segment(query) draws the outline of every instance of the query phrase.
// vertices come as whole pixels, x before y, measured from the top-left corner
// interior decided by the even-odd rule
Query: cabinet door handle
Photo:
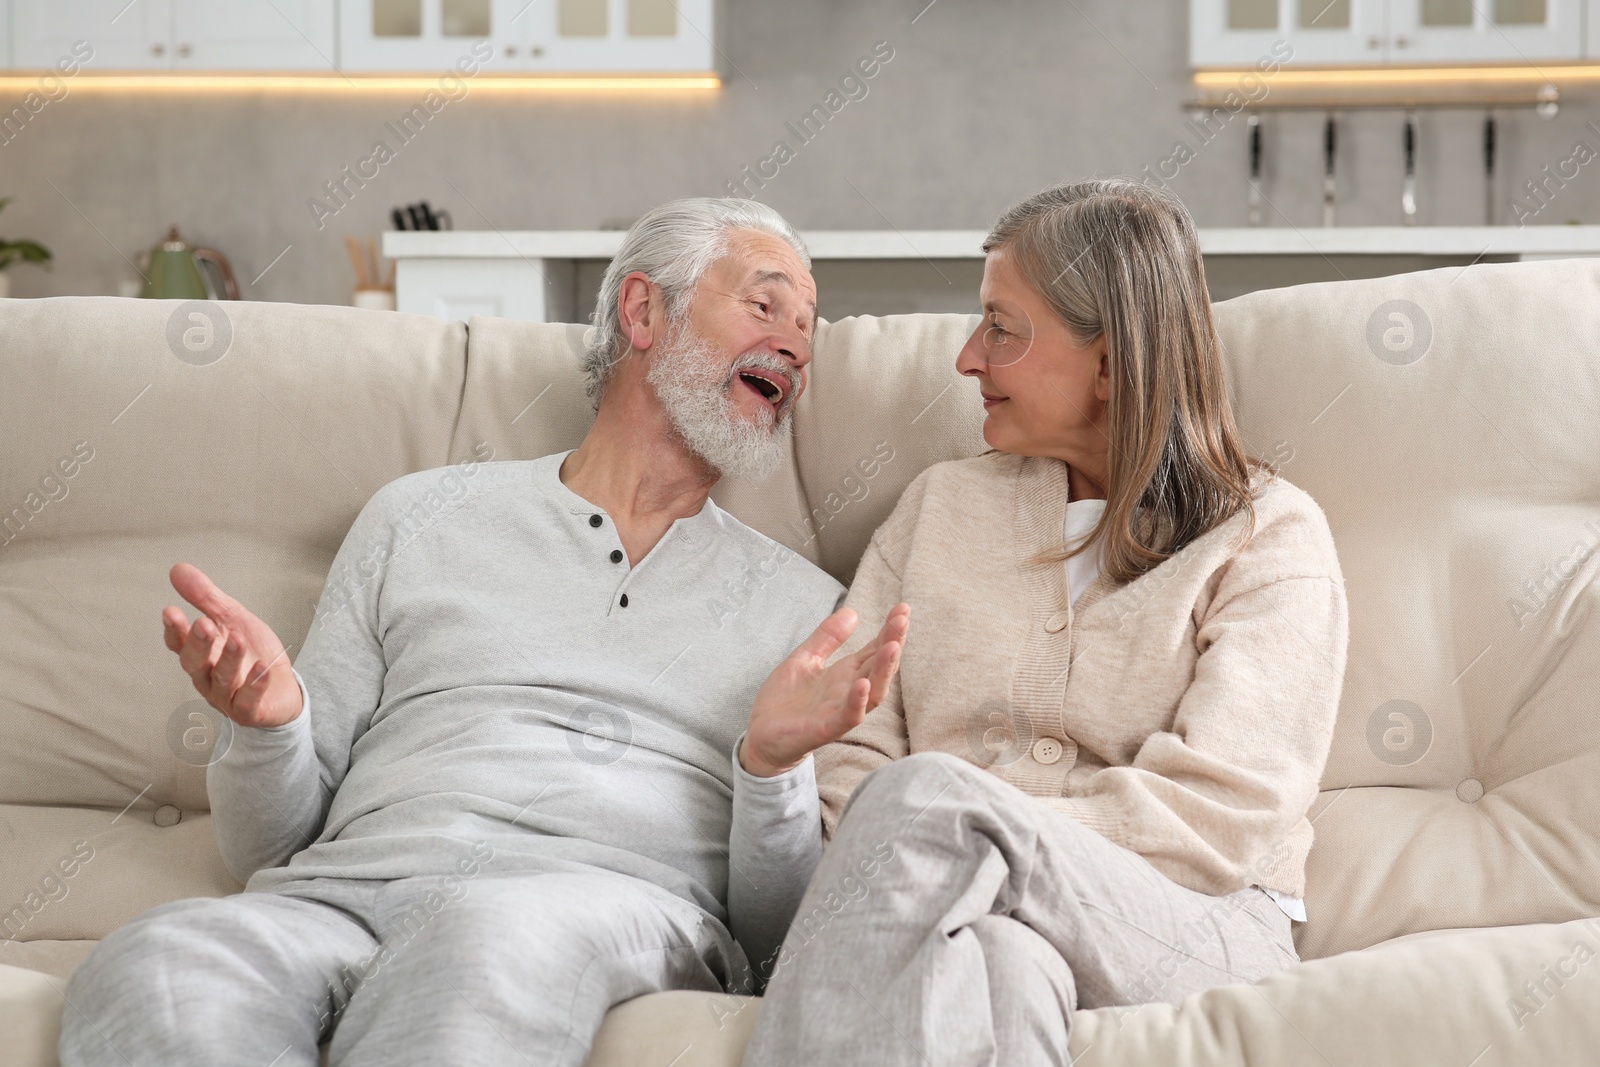
[[[189,57],[192,53],[192,45],[185,43],[178,46],[178,54],[183,57]]]
[[[1381,38],[1375,35],[1367,37],[1366,44],[1369,49],[1378,49],[1381,45]]]
[[[155,56],[160,56],[164,54],[165,50],[165,44],[160,42],[152,44],[151,49],[151,53]]]
[[[1406,36],[1398,36],[1395,40],[1395,46],[1398,48],[1406,48],[1412,43]]]
[[[517,47],[514,45],[505,45],[502,50],[505,55],[509,57],[514,57],[517,52]]]

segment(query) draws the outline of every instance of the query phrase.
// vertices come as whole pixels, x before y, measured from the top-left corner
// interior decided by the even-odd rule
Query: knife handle
[[[1262,150],[1261,119],[1259,115],[1251,114],[1249,118],[1249,156],[1250,178],[1259,179],[1261,172]]]
[[[1494,116],[1492,112],[1486,114],[1483,132],[1483,145],[1485,172],[1487,176],[1493,176],[1495,168],[1496,144],[1496,124]]]
[[[1331,177],[1334,173],[1334,166],[1336,151],[1336,123],[1333,115],[1329,114],[1326,118],[1324,132],[1324,154],[1325,174]]]
[[[1408,112],[1405,119],[1404,128],[1404,140],[1405,172],[1408,177],[1415,173],[1415,160],[1417,133],[1414,115]]]

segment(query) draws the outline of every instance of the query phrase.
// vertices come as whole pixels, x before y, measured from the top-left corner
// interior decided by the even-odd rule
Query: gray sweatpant
[[[1216,985],[1253,981],[1298,962],[1287,916],[1259,887],[1216,898],[1177,885],[1137,854],[1045,806],[988,772],[947,753],[920,753],[896,760],[867,776],[853,794],[783,943],[744,1062],[747,1067],[785,1067],[792,1064],[1022,1067],[1068,1064],[1067,1039],[1073,1009],[1179,1000]]]
[[[107,937],[69,979],[60,1050],[63,1066],[167,1067],[174,1064],[304,1067],[318,1064],[318,1043],[331,1032],[329,1067],[408,1064],[581,1066],[604,1014],[614,1003],[668,988],[720,991],[742,980],[747,963],[721,922],[657,885],[594,868],[586,872],[481,877],[427,876],[383,882],[324,878],[288,883],[272,891],[173,901],[147,911]]]

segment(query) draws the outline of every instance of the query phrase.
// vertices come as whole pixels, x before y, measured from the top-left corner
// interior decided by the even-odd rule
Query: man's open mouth
[[[766,372],[752,371],[738,372],[738,377],[749,387],[775,408],[782,402],[786,393],[786,383]]]

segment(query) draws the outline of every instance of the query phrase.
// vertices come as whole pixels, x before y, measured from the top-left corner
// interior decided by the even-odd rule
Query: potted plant
[[[10,277],[4,272],[15,263],[20,262],[38,264],[48,269],[53,253],[36,242],[26,239],[10,240],[0,238],[0,298],[10,296]],[[14,197],[0,198],[0,209],[4,208]]]

